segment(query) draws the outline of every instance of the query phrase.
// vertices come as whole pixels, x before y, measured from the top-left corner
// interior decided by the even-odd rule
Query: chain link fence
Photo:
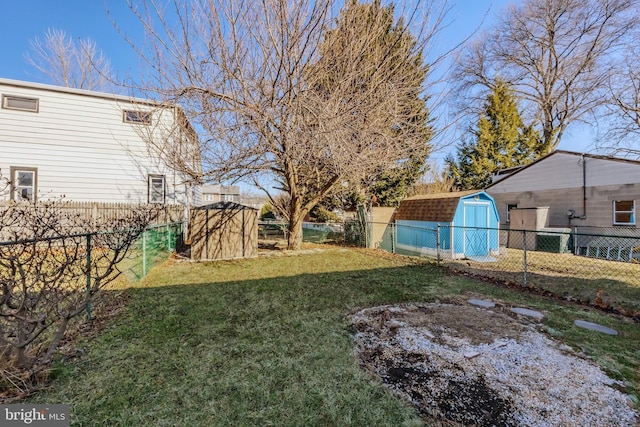
[[[136,281],[146,276],[152,268],[168,259],[171,254],[179,249],[184,243],[183,222],[168,223],[149,226],[143,231],[121,267],[124,274],[129,280]]]
[[[45,260],[44,255],[39,256],[51,267],[62,266],[64,262],[81,261],[87,283],[92,280],[92,270],[86,267],[91,265],[93,260],[102,256],[110,247],[117,246],[119,241],[126,238],[130,233],[128,229],[124,231],[107,231],[53,236],[17,241],[8,241],[0,242],[3,256],[10,257],[24,257],[26,262],[37,259],[33,257],[25,257],[21,254],[25,251],[24,247],[31,248],[29,253],[49,253],[52,261]],[[184,241],[182,221],[148,226],[131,246],[126,256],[117,266],[127,279],[131,281],[136,281],[146,276],[152,267],[167,259],[171,253],[181,247]],[[72,250],[75,254],[72,258],[68,253]],[[25,271],[30,270],[25,267]]]
[[[640,315],[640,231],[633,229],[604,229],[586,228],[527,230],[507,230],[473,227],[440,226],[433,228],[399,225],[392,223],[386,226],[382,239],[370,245],[392,253],[433,258],[438,264],[469,275],[506,284],[533,289],[568,300],[574,300],[616,310],[625,314]]]
[[[303,222],[303,242],[314,243],[337,242],[342,242],[347,234],[353,235],[351,226],[359,226],[359,223],[354,224],[326,223],[319,223]],[[258,239],[261,241],[267,241],[286,240],[288,235],[288,223],[280,221],[259,221],[258,226]],[[355,236],[359,235],[357,231]]]

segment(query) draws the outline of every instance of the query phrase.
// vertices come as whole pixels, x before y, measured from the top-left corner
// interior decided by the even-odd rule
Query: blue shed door
[[[465,256],[485,256],[489,255],[489,204],[473,203],[464,203],[465,247]]]

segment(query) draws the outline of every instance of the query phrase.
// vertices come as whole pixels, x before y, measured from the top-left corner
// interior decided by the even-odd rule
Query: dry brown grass
[[[507,249],[506,254],[499,257],[496,262],[476,262],[472,260],[458,260],[447,262],[447,266],[457,271],[513,285],[546,292],[563,299],[581,302],[606,309],[610,309],[632,317],[640,317],[640,264],[612,261],[572,255],[537,251],[526,251],[526,276],[524,265],[524,255],[522,250],[514,249]]]

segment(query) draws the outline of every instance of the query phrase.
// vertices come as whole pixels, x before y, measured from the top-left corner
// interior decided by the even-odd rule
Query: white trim
[[[612,217],[613,225],[636,225],[636,205],[635,200],[612,200]],[[616,202],[632,202],[632,211],[620,211],[616,210]],[[616,213],[630,213],[631,221],[627,222],[616,222]]]
[[[2,94],[2,108],[4,109],[11,110],[28,112],[37,113],[39,112],[39,98],[35,97],[29,97],[17,95],[6,94]],[[35,108],[27,108],[9,105],[11,100],[24,101],[31,101],[35,103]]]
[[[396,248],[405,251],[417,253],[421,256],[427,256],[435,258],[437,257],[437,248],[417,247],[412,245],[400,244],[396,244]],[[441,250],[440,253],[441,258],[452,259],[461,259],[465,257],[465,253],[455,253],[453,247],[450,251],[445,251]]]

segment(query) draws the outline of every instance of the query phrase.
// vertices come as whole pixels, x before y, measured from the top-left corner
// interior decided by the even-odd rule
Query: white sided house
[[[200,170],[196,135],[181,110],[173,106],[164,106],[152,101],[112,94],[5,79],[0,79],[0,174],[11,184],[0,196],[4,200],[37,202],[43,200],[63,198],[68,201],[83,202],[183,205],[200,205],[199,187],[193,184],[194,171]],[[177,160],[181,163],[180,168],[171,167]]]
[[[637,210],[640,203],[640,161],[621,158],[558,150],[526,166],[494,176],[494,181],[485,191],[494,198],[500,216],[501,228],[524,229],[523,224],[513,224],[514,213],[519,213],[518,218],[530,217],[536,223],[535,229],[547,227],[615,227],[620,230],[627,229],[635,235],[638,228]]]

